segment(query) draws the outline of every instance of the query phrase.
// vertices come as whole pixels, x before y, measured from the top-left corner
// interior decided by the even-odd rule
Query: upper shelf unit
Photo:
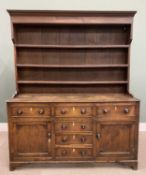
[[[31,93],[38,92],[36,93],[61,92],[73,92],[80,93],[84,92],[115,93],[127,93],[129,85],[129,69],[130,49],[132,38],[132,27],[133,17],[135,13],[134,11],[128,12],[109,12],[61,11],[17,11],[9,10],[12,23],[12,39],[14,44],[16,68],[16,80],[17,90],[21,93]]]

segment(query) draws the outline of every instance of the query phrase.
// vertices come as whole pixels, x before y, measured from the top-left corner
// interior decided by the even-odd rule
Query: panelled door
[[[129,159],[135,158],[136,148],[136,143],[135,145],[136,137],[136,125],[132,122],[99,122],[98,121],[96,129],[97,128],[96,136],[97,140],[96,145],[97,150],[96,151],[97,158],[102,159],[104,159],[104,157],[109,157],[111,160],[116,158],[118,159],[122,158]]]
[[[46,120],[48,119],[30,118],[15,118],[13,119],[9,119],[11,120],[9,128],[10,127],[11,128],[10,131],[11,131],[10,136],[10,145],[11,145],[10,149],[10,153],[11,157],[15,160],[46,160],[51,159],[52,155],[52,142],[51,138],[52,136],[51,121]]]

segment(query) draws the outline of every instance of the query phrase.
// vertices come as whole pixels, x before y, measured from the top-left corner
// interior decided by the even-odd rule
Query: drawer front
[[[123,120],[136,119],[136,105],[128,104],[105,104],[97,106],[96,114],[99,119],[116,119],[120,120],[119,119]]]
[[[60,107],[56,107],[55,110],[55,115],[58,116],[67,117],[72,116],[76,117],[81,116],[91,116],[92,114],[92,107],[86,106],[58,106]]]
[[[79,134],[64,134],[62,135],[56,135],[55,138],[56,139],[55,143],[58,145],[62,145],[77,144],[83,144],[81,145],[88,144],[93,144],[93,135],[87,135],[83,134],[85,135]]]
[[[60,122],[62,121],[57,121],[55,124],[55,131],[58,132],[77,132],[75,131],[80,132],[85,132],[90,131],[90,133],[93,129],[92,124],[92,120],[87,121],[87,120],[85,121],[80,121],[82,122],[74,121],[64,121]]]
[[[93,156],[93,149],[91,148],[56,148],[56,157],[61,158],[88,158]]]
[[[33,117],[40,116],[50,116],[51,112],[50,108],[45,104],[44,105],[42,104],[24,104],[20,105],[21,104],[17,105],[14,105],[10,107],[10,115],[13,116],[31,116],[29,117],[35,116]]]

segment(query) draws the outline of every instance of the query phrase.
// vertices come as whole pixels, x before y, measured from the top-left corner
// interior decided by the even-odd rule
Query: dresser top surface
[[[21,94],[17,95],[13,98],[8,101],[11,102],[124,102],[137,101],[139,100],[130,95],[126,94],[105,94],[87,93],[76,93],[78,94],[70,93],[60,93],[62,94],[56,93],[58,94]]]

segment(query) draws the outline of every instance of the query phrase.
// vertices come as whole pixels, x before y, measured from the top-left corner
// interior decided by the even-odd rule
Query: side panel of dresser
[[[52,151],[53,147],[52,146],[51,137],[53,136],[52,129],[53,125],[51,123],[51,119],[50,115],[51,109],[47,106],[49,105],[38,103],[8,103],[7,105],[8,113],[9,135],[9,143],[10,159],[10,163],[14,161],[18,161],[16,162],[23,161],[44,161],[52,159]]]

